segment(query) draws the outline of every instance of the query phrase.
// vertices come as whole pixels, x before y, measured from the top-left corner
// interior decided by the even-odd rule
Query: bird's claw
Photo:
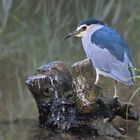
[[[95,87],[101,90],[104,88],[100,86],[96,84],[95,83]]]
[[[113,96],[113,100],[117,100],[118,101],[119,100],[119,96]]]
[[[109,118],[105,118],[103,121],[104,124],[108,122],[109,122],[110,119]]]

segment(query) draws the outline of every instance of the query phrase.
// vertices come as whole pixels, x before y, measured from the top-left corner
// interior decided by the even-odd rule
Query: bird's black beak
[[[80,30],[76,30],[70,33],[66,36],[65,35],[64,40],[73,36],[75,36],[80,33]]]

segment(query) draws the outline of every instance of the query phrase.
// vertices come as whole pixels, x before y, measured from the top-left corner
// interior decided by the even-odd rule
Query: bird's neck
[[[97,31],[98,30],[104,27],[106,25],[90,25],[87,30],[87,33],[84,35],[89,35],[90,33],[90,35]]]
[[[82,38],[82,43],[84,39],[84,42],[87,42],[88,43],[91,38],[91,35],[98,30],[106,26],[104,25],[92,25],[88,26],[88,27],[86,31],[83,35]]]
[[[86,53],[87,55],[89,50],[88,47],[89,49],[89,44],[91,44],[91,35],[98,30],[104,27],[106,25],[90,25],[87,30],[87,31],[84,35],[83,37],[82,35],[82,41],[83,47]]]

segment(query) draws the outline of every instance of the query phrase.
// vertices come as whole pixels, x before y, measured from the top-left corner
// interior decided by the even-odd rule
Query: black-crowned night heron
[[[120,34],[113,29],[109,27],[102,22],[95,19],[87,19],[81,21],[76,30],[66,36],[65,39],[70,37],[73,36],[82,37],[82,41],[83,47],[86,53],[87,57],[91,59],[93,65],[96,71],[96,77],[95,84],[97,84],[99,80],[99,75],[104,75],[104,76],[112,78],[114,81],[114,98],[117,97],[117,81],[129,85],[134,85],[134,83],[135,71],[134,71],[131,57],[128,46],[126,42]]]

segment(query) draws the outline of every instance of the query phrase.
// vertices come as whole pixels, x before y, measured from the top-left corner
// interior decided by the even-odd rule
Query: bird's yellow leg
[[[96,70],[96,76],[95,85],[97,85],[99,81],[99,74]]]
[[[117,93],[117,82],[118,81],[114,80],[114,94],[113,98],[118,98]]]

